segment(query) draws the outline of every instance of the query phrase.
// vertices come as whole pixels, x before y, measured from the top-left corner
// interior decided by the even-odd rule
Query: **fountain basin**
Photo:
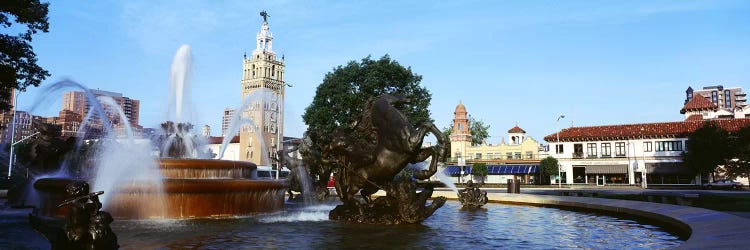
[[[110,212],[113,217],[121,219],[165,218],[196,218],[238,216],[256,213],[277,211],[283,209],[284,193],[288,186],[285,180],[253,180],[245,178],[256,168],[254,163],[216,160],[163,159],[159,161],[160,169],[167,176],[159,183],[149,183],[135,181],[119,185],[111,194],[106,193],[100,198],[104,205],[103,210]],[[68,209],[55,207],[66,198],[65,187],[75,180],[62,178],[42,178],[33,183],[40,199],[40,214],[44,216],[64,216]]]

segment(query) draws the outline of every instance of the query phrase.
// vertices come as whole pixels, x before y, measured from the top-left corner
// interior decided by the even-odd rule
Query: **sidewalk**
[[[51,247],[47,239],[38,232],[33,229],[29,222],[29,214],[32,210],[31,208],[17,209],[12,208],[6,205],[6,199],[0,199],[0,249],[50,249]]]

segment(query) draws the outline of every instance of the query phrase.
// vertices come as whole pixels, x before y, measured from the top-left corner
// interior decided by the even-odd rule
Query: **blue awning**
[[[488,174],[500,175],[523,174],[534,174],[539,173],[539,165],[489,165],[488,168]]]
[[[461,166],[447,166],[443,172],[444,174],[449,175],[460,175],[461,170]],[[471,167],[469,166],[464,166],[464,173],[467,174],[471,174]]]

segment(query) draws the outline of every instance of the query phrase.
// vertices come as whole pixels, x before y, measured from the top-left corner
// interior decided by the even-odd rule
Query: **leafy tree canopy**
[[[485,163],[473,163],[471,169],[472,175],[479,176],[487,176],[488,172],[487,164]]]
[[[469,125],[472,138],[472,144],[475,145],[479,145],[483,143],[485,139],[489,137],[489,135],[488,131],[490,127],[490,125],[485,125],[483,121],[475,119],[473,116],[469,116]]]
[[[699,128],[689,135],[686,145],[687,151],[682,154],[684,164],[697,173],[702,174],[706,174],[714,172],[718,165],[723,165],[730,153],[729,139],[728,132],[710,122],[705,122],[703,126]]]
[[[726,175],[732,177],[750,177],[750,126],[748,126],[730,135],[730,155],[726,161],[725,167]]]
[[[1,0],[0,5],[0,25],[3,29],[0,35],[0,111],[10,110],[11,101],[10,94],[14,88],[23,91],[29,86],[39,86],[42,80],[51,75],[37,64],[37,59],[31,45],[32,36],[38,32],[48,32],[49,25],[47,16],[49,3],[42,3],[38,0]],[[26,28],[11,28],[15,24]],[[20,30],[23,30],[15,35],[8,33]]]
[[[558,160],[552,156],[548,156],[540,161],[540,171],[543,176],[557,175],[558,171]]]
[[[409,98],[412,102],[397,108],[403,112],[413,124],[420,124],[428,121],[432,122],[428,108],[431,100],[431,95],[427,89],[419,85],[423,77],[412,72],[410,67],[404,67],[386,55],[377,60],[373,60],[368,56],[359,61],[351,61],[347,65],[335,67],[333,71],[326,74],[324,80],[318,87],[312,104],[306,108],[303,119],[308,126],[312,139],[317,143],[325,142],[329,134],[338,128],[351,128],[360,118],[369,99],[384,94],[393,94]]]

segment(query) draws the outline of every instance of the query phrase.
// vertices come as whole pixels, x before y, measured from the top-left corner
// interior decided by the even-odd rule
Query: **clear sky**
[[[183,44],[192,45],[193,65],[192,95],[193,123],[198,127],[209,124],[213,135],[220,135],[222,110],[240,104],[240,86],[243,52],[252,52],[262,20],[258,12],[268,10],[270,28],[274,35],[274,51],[286,57],[286,81],[294,86],[287,89],[285,124],[286,136],[301,136],[306,127],[301,117],[326,73],[336,66],[371,55],[376,58],[386,54],[424,77],[422,84],[432,92],[431,114],[440,128],[450,125],[456,105],[462,100],[471,116],[491,125],[489,142],[498,143],[516,123],[537,141],[561,127],[682,120],[679,110],[683,104],[686,88],[722,84],[726,87],[737,86],[750,90],[750,1],[353,1],[237,1],[52,1],[49,11],[50,32],[35,36],[33,44],[41,65],[52,74],[41,87],[69,77],[91,88],[117,92],[141,101],[140,120],[144,127],[155,127],[165,119],[169,87],[169,68],[176,50]],[[19,110],[28,109],[36,100],[41,88],[32,88],[19,96]],[[61,94],[32,113],[55,116],[61,106]],[[558,124],[554,121],[561,113],[567,116]]]

